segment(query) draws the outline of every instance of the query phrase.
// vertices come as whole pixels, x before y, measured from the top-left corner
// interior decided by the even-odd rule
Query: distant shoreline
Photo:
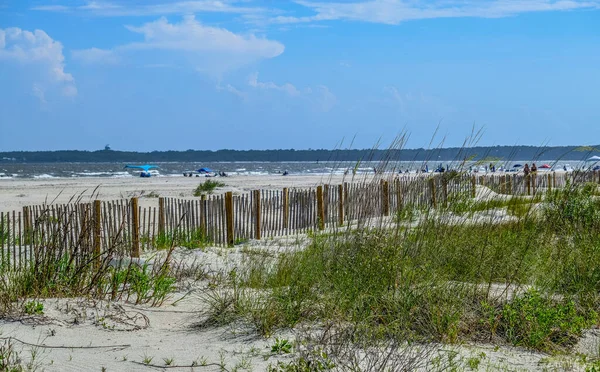
[[[105,163],[124,162],[139,163],[162,162],[309,162],[378,161],[440,161],[444,162],[457,160],[496,161],[551,159],[569,161],[580,161],[600,152],[599,146],[554,146],[550,147],[530,146],[486,146],[466,148],[457,147],[428,149],[383,149],[379,150],[367,149],[346,149],[328,150],[324,149],[308,150],[281,149],[277,150],[228,150],[206,151],[200,150],[139,152],[111,150],[85,151],[77,150],[45,151],[22,151],[0,152],[0,164],[29,163]]]

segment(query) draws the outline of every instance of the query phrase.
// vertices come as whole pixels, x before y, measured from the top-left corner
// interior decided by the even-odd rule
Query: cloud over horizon
[[[214,13],[222,13],[245,14],[264,12],[264,8],[259,7],[237,6],[238,1],[217,0],[189,0],[187,1],[163,2],[153,3],[149,2],[143,5],[137,4],[125,3],[128,5],[120,5],[115,2],[99,1],[79,1],[80,5],[76,5],[70,4],[66,5],[60,4],[32,6],[30,10],[50,12],[77,13],[105,17],[159,16],[175,14]]]
[[[460,18],[464,17],[495,18],[513,16],[521,13],[576,10],[581,9],[600,9],[600,1],[596,0],[478,0],[437,0],[433,1],[417,0],[374,0],[354,2],[319,2],[300,0],[296,2],[316,13],[310,16],[299,16],[282,15],[271,18],[269,22],[279,24],[288,24],[338,20],[368,22],[395,25],[405,21],[438,18]]]
[[[140,26],[124,26],[130,31],[143,36],[143,41],[116,46],[110,50],[95,48],[73,51],[74,57],[86,63],[115,63],[124,56],[147,51],[169,51],[175,53],[182,53],[186,55],[185,60],[191,60],[193,67],[200,71],[209,72],[214,69],[219,73],[250,63],[265,59],[273,58],[283,53],[285,48],[282,43],[262,37],[257,37],[254,33],[242,34],[233,32],[223,28],[204,25],[193,16],[184,16],[179,23],[170,23],[164,16],[157,20],[145,23]]]
[[[37,29],[32,32],[15,27],[12,28],[0,29],[0,59],[28,67],[32,66],[40,72],[35,75],[35,79],[32,83],[32,94],[40,99],[43,104],[46,100],[45,95],[45,91],[53,87],[59,87],[63,96],[77,96],[77,90],[74,77],[69,73],[65,72],[65,65],[63,51],[63,47],[61,43],[51,38],[47,33],[42,30]]]

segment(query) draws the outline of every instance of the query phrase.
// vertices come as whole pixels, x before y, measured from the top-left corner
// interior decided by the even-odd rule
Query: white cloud
[[[34,83],[32,89],[32,94],[39,99],[39,100],[42,105],[46,105],[47,103],[45,96],[45,92],[43,88],[37,84]]]
[[[240,1],[214,0],[191,0],[187,1],[180,1],[149,4],[139,4],[125,3],[128,5],[121,5],[103,1],[88,1],[83,3],[83,5],[49,5],[32,7],[31,9],[40,11],[61,12],[71,12],[95,15],[98,16],[154,16],[176,14],[191,14],[205,12],[248,14],[263,12],[266,10],[259,7],[235,6]]]
[[[219,74],[259,60],[276,57],[285,51],[284,45],[279,42],[251,34],[240,34],[232,32],[226,29],[204,25],[196,20],[194,16],[185,16],[180,23],[171,23],[163,17],[155,21],[146,23],[140,26],[125,26],[128,30],[143,35],[144,41],[117,46],[109,50],[94,48],[74,52],[73,56],[83,62],[90,63],[114,63],[140,53],[151,51],[168,51],[172,53],[160,55],[152,55],[154,65],[164,65],[175,66],[178,60],[182,64],[191,64],[196,70],[210,74]]]
[[[33,83],[33,91],[35,96],[46,98],[41,94],[47,85],[56,85],[60,87],[64,95],[69,96],[75,96],[77,93],[73,76],[69,73],[65,72],[65,66],[62,43],[54,40],[42,30],[29,31],[18,28],[9,28],[5,29],[0,29],[0,60],[11,61],[23,66],[35,66],[43,71],[39,76],[43,81],[37,81]]]
[[[337,104],[337,98],[325,85],[317,85],[314,89],[310,87],[300,90],[290,83],[279,85],[273,82],[262,82],[258,80],[258,73],[254,73],[248,77],[248,85],[253,88],[268,91],[276,91],[286,93],[286,95],[300,99],[319,109],[319,111],[328,112]]]
[[[258,81],[258,74],[257,72],[251,75],[250,75],[248,79],[248,83],[251,87],[269,90],[276,90],[284,92],[292,96],[299,96],[300,92],[295,86],[289,83],[286,83],[282,85],[278,85],[273,82],[262,82]]]
[[[388,24],[398,24],[404,21],[412,20],[438,18],[477,17],[489,18],[513,16],[522,13],[533,12],[562,11],[582,9],[600,9],[600,0],[437,0],[433,1],[419,0],[375,0],[356,2],[315,2],[302,0],[297,3],[313,10],[317,14],[310,16],[297,17],[291,16],[278,16],[271,19],[272,23],[301,23],[332,20],[340,20],[359,21]]]
[[[402,92],[397,88],[393,86],[387,86],[382,89],[386,96],[382,102],[393,106],[406,118],[411,118],[415,119],[429,116],[436,120],[438,120],[446,115],[450,115],[456,112],[456,108],[438,97],[420,92],[415,93],[411,92]]]
[[[33,7],[32,10],[52,11],[53,12],[65,12],[70,10],[71,9],[69,6],[59,5],[43,5],[45,6],[41,6]]]
[[[230,84],[223,86],[219,84],[218,83],[216,87],[217,91],[225,91],[230,93],[242,99],[246,99],[247,95],[246,93],[241,91],[234,87]]]
[[[316,91],[317,103],[320,107],[322,111],[327,112],[331,110],[338,102],[337,98],[329,89],[329,88],[323,85],[318,85]]]
[[[281,43],[263,38],[257,37],[253,34],[243,35],[234,33],[224,28],[206,26],[197,21],[194,16],[185,16],[179,24],[170,24],[164,16],[156,21],[147,23],[139,27],[127,26],[130,31],[144,35],[145,41],[141,43],[133,43],[122,47],[128,49],[152,49],[177,50],[199,52],[219,52],[242,55],[259,58],[273,58],[283,53],[285,47]]]
[[[119,58],[114,51],[96,48],[89,48],[91,49],[80,50],[76,50],[72,51],[72,55],[74,59],[78,60],[86,64],[115,64],[119,62]]]

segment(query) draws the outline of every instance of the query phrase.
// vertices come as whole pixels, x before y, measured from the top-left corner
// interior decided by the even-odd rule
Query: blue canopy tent
[[[151,177],[150,169],[154,168],[158,168],[158,166],[152,165],[127,165],[123,168],[143,169],[142,170],[141,174],[140,172],[140,177],[145,177],[143,178]]]
[[[204,167],[197,170],[197,172],[201,174],[204,174],[213,173],[213,172],[210,168]]]

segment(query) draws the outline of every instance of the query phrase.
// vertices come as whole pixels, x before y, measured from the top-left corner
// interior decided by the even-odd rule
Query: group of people
[[[532,163],[531,169],[527,163],[524,166],[523,171],[525,175],[529,175],[530,173],[534,173],[538,171],[536,164],[534,163]]]
[[[205,177],[216,177],[217,175],[223,177],[228,177],[227,173],[225,172],[220,172],[212,174],[206,172]],[[184,172],[183,175],[185,177],[192,177],[194,176],[192,172],[186,173],[188,172]],[[200,174],[196,174],[195,176],[200,178]]]

